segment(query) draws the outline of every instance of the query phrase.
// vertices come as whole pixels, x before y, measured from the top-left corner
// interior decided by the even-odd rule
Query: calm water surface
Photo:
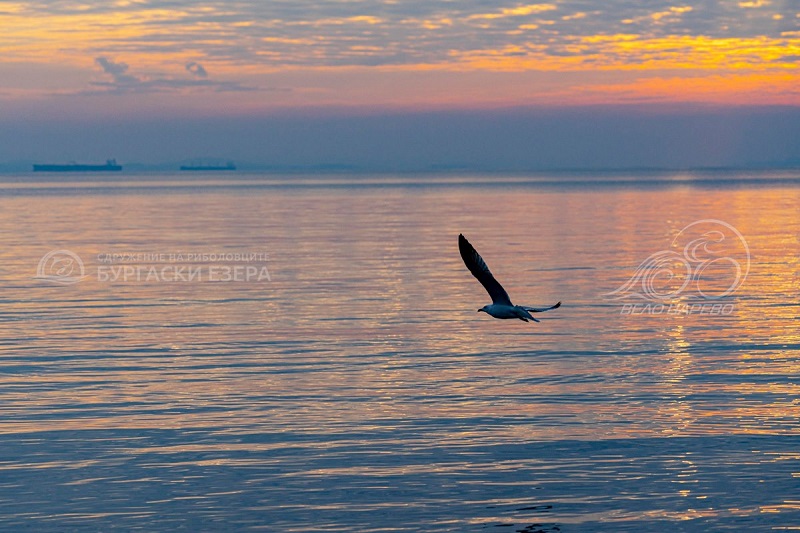
[[[463,178],[283,178],[238,175],[234,178],[142,175],[107,178],[77,176],[78,183],[55,182],[53,177],[7,176],[0,180],[0,529],[7,531],[471,531],[760,531],[800,529],[800,186],[796,177],[670,176],[654,185],[635,175],[589,183],[583,178]],[[727,313],[623,313],[623,302],[604,295],[620,287],[649,255],[669,248],[684,227],[701,219],[720,219],[738,230],[749,247],[751,264],[740,286],[723,300]],[[494,320],[475,311],[489,299],[458,257],[458,233],[467,235],[518,303],[541,305],[563,300],[562,308],[544,315],[540,324]],[[70,285],[35,277],[67,271],[36,271],[46,253],[66,249],[83,262],[83,279]],[[710,270],[709,282],[724,286],[726,262]],[[197,274],[185,280],[175,275],[179,266]],[[681,294],[669,303],[692,303]],[[235,254],[257,254],[237,262]]]

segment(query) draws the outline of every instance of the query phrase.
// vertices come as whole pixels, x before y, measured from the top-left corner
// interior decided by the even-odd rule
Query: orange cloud
[[[524,16],[554,10],[558,8],[553,4],[532,4],[509,8],[502,8],[499,12],[474,14],[467,17],[467,20],[478,20],[482,19],[489,20],[515,16]]]
[[[744,8],[757,8],[767,6],[772,3],[768,0],[751,0],[749,1],[740,1],[738,4],[739,7]]]
[[[325,93],[325,79],[346,80],[329,92],[361,103],[359,88],[349,75],[356,71],[399,80],[411,73],[439,73],[452,79],[471,72],[483,81],[460,91],[482,101],[524,103],[526,93],[548,98],[646,98],[705,99],[762,96],[797,101],[797,77],[800,72],[800,32],[791,30],[788,20],[796,15],[763,10],[754,17],[752,10],[770,6],[770,0],[740,0],[727,6],[730,25],[711,30],[708,12],[692,6],[692,0],[641,5],[611,3],[586,12],[568,2],[502,4],[493,9],[447,3],[398,15],[370,1],[330,3],[308,13],[255,2],[201,4],[175,2],[172,9],[156,8],[144,0],[111,0],[106,3],[36,3],[21,1],[0,3],[0,71],[30,73],[23,83],[18,76],[5,75],[3,93],[17,95],[20,90],[72,93],[107,80],[93,63],[95,57],[107,57],[130,66],[140,80],[170,80],[173,72],[185,73],[183,66],[195,62],[234,85],[271,86],[274,76],[304,72],[302,83],[288,84],[293,92],[281,96],[303,106],[314,95]],[[397,83],[382,83],[372,88],[374,103],[434,99],[431,93]],[[44,70],[80,72],[67,83],[54,89],[58,76],[44,74]],[[519,74],[519,88],[490,82],[501,74]],[[547,73],[548,90],[530,84],[527,73]],[[180,91],[211,91],[198,83]],[[747,22],[734,28],[737,17]],[[601,74],[605,84],[594,85]],[[702,32],[692,25],[701,21]],[[445,93],[453,94],[451,82]]]
[[[545,70],[664,70],[669,69],[692,70],[717,69],[748,70],[799,69],[798,62],[784,59],[800,56],[800,38],[795,36],[784,38],[757,37],[753,38],[712,38],[704,36],[688,36],[680,35],[654,38],[631,34],[601,35],[572,38],[570,44],[562,46],[558,55],[552,54],[547,46],[530,43],[525,47],[508,45],[500,48],[451,53],[456,63],[454,67],[504,71]]]

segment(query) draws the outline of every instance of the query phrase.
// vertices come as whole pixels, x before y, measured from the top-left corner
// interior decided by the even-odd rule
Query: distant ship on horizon
[[[94,172],[117,171],[122,171],[122,166],[118,164],[115,159],[110,159],[106,161],[106,163],[101,165],[83,164],[79,164],[74,162],[66,164],[33,164],[33,172]]]
[[[196,160],[180,166],[180,171],[233,171],[237,169],[233,161],[222,162],[216,161],[208,161]]]

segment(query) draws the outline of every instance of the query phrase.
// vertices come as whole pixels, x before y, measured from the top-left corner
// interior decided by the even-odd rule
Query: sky
[[[0,1],[0,162],[117,157],[121,161],[152,163],[207,156],[232,158],[279,167],[332,166],[396,169],[455,167],[498,168],[735,165],[800,161],[800,146],[786,135],[800,138],[800,4],[795,0],[696,0],[673,2],[657,0],[570,0],[536,3],[501,0],[246,0],[208,1],[168,0]]]

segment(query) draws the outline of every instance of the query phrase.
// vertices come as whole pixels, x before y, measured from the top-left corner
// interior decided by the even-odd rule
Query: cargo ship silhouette
[[[33,172],[92,172],[115,171],[122,171],[122,166],[118,164],[115,159],[108,159],[104,165],[96,165],[72,163],[64,164],[33,164]]]
[[[233,171],[237,169],[233,161],[221,162],[218,161],[196,160],[180,166],[180,171]]]

